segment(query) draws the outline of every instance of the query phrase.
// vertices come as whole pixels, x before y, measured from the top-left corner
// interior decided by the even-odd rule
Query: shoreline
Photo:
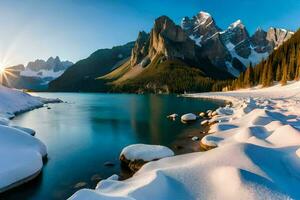
[[[7,112],[5,113],[1,112],[0,115],[3,119],[7,119],[8,120],[8,124],[7,125],[3,124],[2,126],[9,128],[8,129],[13,128],[11,129],[16,129],[19,131],[25,132],[27,134],[31,136],[29,137],[37,138],[33,135],[31,135],[25,131],[10,125],[10,121],[17,116],[24,113],[37,109],[42,108],[47,104],[58,103],[62,103],[63,101],[59,99],[51,99],[38,97],[29,95],[35,102],[36,105],[29,105],[28,104],[26,108],[21,108],[18,110],[11,113]],[[47,160],[48,158],[48,154],[46,151],[45,154],[41,155],[41,157],[42,167],[32,174],[14,182],[1,188],[0,189],[0,195],[4,194],[9,191],[27,183],[33,180],[40,175],[43,169],[44,164]],[[38,140],[37,141],[41,142],[42,145],[45,145],[46,150],[47,148],[46,146],[42,141]],[[6,133],[9,134],[11,133]]]
[[[163,159],[145,164],[130,180],[120,181],[103,180],[95,190],[79,190],[69,199],[76,200],[85,197],[96,197],[109,199],[126,197],[136,199],[144,192],[151,190],[150,198],[162,199],[171,194],[175,197],[182,195],[191,199],[202,199],[221,198],[234,199],[237,195],[252,199],[271,199],[275,198],[284,199],[300,199],[300,194],[297,187],[300,183],[299,175],[300,171],[300,107],[300,81],[283,87],[276,86],[267,88],[227,92],[194,94],[183,95],[186,97],[216,99],[230,101],[231,106],[219,107],[217,111],[218,115],[210,119],[206,134],[199,142],[208,152],[189,153]],[[229,185],[234,189],[226,190],[225,185]],[[181,185],[174,188],[174,184]]]

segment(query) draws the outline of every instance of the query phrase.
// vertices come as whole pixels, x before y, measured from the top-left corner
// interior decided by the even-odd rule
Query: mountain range
[[[217,80],[223,80],[235,78],[249,66],[254,65],[265,59],[276,49],[293,35],[293,32],[282,29],[271,27],[267,32],[260,28],[251,36],[240,19],[233,23],[225,30],[218,27],[212,16],[208,13],[201,11],[196,16],[183,18],[181,24],[177,26],[168,16],[162,16],[156,19],[153,27],[150,33],[140,32],[136,41],[110,49],[106,49],[98,50],[89,57],[78,62],[65,71],[63,75],[49,83],[49,91],[100,91],[105,92],[109,91],[126,92],[174,92],[197,91],[209,91],[213,86]]]
[[[48,83],[63,74],[65,70],[73,64],[72,62],[68,61],[61,61],[57,55],[55,58],[51,57],[46,61],[39,59],[28,63],[26,67],[22,64],[5,68],[4,74],[2,74],[2,83],[7,86],[10,87],[21,89],[40,90],[44,90],[48,88]]]
[[[267,32],[259,28],[256,31],[253,35],[250,35],[245,26],[240,19],[233,23],[225,30],[218,27],[215,21],[209,13],[207,13],[202,11],[192,18],[186,17],[182,19],[181,26],[189,36],[190,38],[194,40],[196,45],[202,47],[203,55],[208,57],[213,64],[219,67],[227,68],[228,71],[235,76],[237,76],[251,64],[254,65],[258,64],[261,60],[266,59],[271,52],[291,37],[294,33],[286,30],[271,27]]]

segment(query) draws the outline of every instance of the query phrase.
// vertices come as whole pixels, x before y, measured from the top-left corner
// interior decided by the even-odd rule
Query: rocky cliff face
[[[270,28],[268,32],[263,31],[262,29],[258,29],[252,36],[250,36],[245,26],[240,19],[230,25],[226,30],[221,30],[216,24],[210,14],[201,11],[195,16],[191,18],[187,17],[183,18],[181,25],[183,29],[195,43],[202,47],[202,54],[208,57],[212,63],[221,68],[225,68],[234,75],[238,76],[240,72],[250,65],[250,63],[254,65],[266,58],[270,53],[293,35],[293,32],[287,31],[283,29]]]
[[[140,32],[133,48],[131,58],[130,60],[132,68],[133,67],[138,64],[146,65],[144,63],[148,64],[155,59],[156,56],[162,56],[166,59],[173,59],[178,58],[183,59],[195,59],[196,55],[195,50],[195,44],[193,40],[191,40],[183,29],[166,16],[161,16],[155,20],[155,23],[149,35],[144,32]]]
[[[206,40],[210,38],[214,35],[221,30],[216,24],[214,20],[209,13],[207,13],[202,11],[197,14],[197,15],[192,17],[191,19],[188,17],[183,18],[181,25],[181,26],[190,37],[195,41],[197,45],[201,46]]]
[[[290,31],[288,31],[284,29],[275,28],[271,27],[268,32],[266,37],[269,42],[270,40],[270,44],[271,42],[272,47],[276,49],[277,48],[284,42],[290,38],[294,33]]]
[[[195,50],[194,43],[187,35],[180,26],[176,25],[172,20],[165,16],[162,16],[155,20],[154,28],[151,30],[150,37],[149,53],[148,55],[151,60],[158,54],[162,54],[168,59],[178,58],[185,59],[193,59],[195,56]]]
[[[138,64],[146,57],[148,53],[149,43],[149,34],[145,33],[147,32],[141,31],[143,32],[139,32],[138,37],[136,41],[132,50],[132,55],[130,59],[131,65],[132,66],[134,66]]]

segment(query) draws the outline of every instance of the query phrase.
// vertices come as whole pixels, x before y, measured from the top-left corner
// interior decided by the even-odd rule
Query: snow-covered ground
[[[135,199],[140,200],[153,199],[158,200],[173,199],[177,200],[194,199],[300,199],[300,132],[298,128],[300,128],[300,82],[295,82],[283,87],[278,85],[273,87],[261,89],[257,88],[230,92],[191,94],[186,96],[198,98],[211,98],[231,100],[233,107],[227,106],[217,110],[218,114],[210,120],[220,122],[211,126],[210,134],[201,140],[202,144],[209,146],[216,147],[206,152],[200,152],[166,158],[146,164],[131,178],[124,181],[112,179],[101,181],[95,190],[84,189],[75,193],[70,199],[77,200],[87,199],[92,200],[103,200],[114,199],[131,200]]]
[[[44,103],[48,103],[61,102],[57,99],[46,99],[38,97],[34,97],[24,92],[7,88],[0,85],[0,192],[2,192],[25,182],[33,178],[38,175],[42,168],[43,164],[42,158],[47,155],[47,150],[45,145],[41,141],[34,137],[35,131],[27,128],[16,126],[10,126],[9,121],[15,114],[43,106]]]

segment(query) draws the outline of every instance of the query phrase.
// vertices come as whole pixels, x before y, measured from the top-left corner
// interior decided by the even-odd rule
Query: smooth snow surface
[[[9,118],[13,118],[15,114],[43,106],[44,103],[53,102],[60,102],[60,100],[54,99],[45,99],[38,97],[34,97],[26,93],[20,91],[7,88],[0,85],[0,192],[4,191],[27,181],[37,175],[41,171],[43,164],[42,158],[47,155],[46,147],[41,141],[34,137],[35,131],[31,129],[23,127],[9,125]]]
[[[78,200],[86,199],[99,200],[121,199],[126,200],[142,200],[151,199],[160,200],[171,199],[175,200],[212,199],[300,199],[300,130],[300,81],[283,87],[277,85],[273,87],[261,89],[257,88],[230,92],[191,94],[186,96],[198,98],[212,98],[229,100],[233,103],[233,107],[227,106],[217,110],[218,115],[212,118],[211,121],[215,120],[220,123],[212,125],[210,130],[211,134],[204,137],[201,142],[207,145],[217,147],[206,152],[200,152],[166,158],[145,165],[131,178],[124,181],[110,180],[103,180],[97,190],[80,190],[69,199]]]
[[[150,161],[163,158],[168,157],[174,156],[174,152],[170,149],[167,147],[159,145],[136,144],[135,144],[128,146],[123,149],[120,155],[124,155],[126,159],[132,161],[137,160]]]

